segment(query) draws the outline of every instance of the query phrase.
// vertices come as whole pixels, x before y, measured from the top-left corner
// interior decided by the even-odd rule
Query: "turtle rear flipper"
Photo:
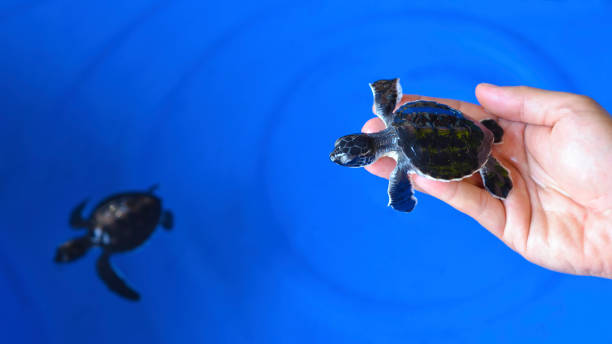
[[[408,175],[408,168],[399,162],[398,164],[391,174],[389,181],[388,191],[389,199],[389,206],[398,211],[409,212],[413,210],[416,205],[417,201],[414,195],[413,187],[410,179]]]
[[[82,215],[83,210],[85,207],[88,200],[84,200],[76,206],[75,207],[72,211],[70,216],[69,223],[72,228],[77,229],[87,228],[89,224],[89,221],[83,218]]]
[[[505,168],[494,158],[491,155],[485,164],[481,169],[480,173],[486,190],[495,197],[501,199],[506,199],[513,186],[509,171]]]
[[[374,97],[374,104],[376,115],[383,120],[388,128],[393,119],[393,113],[396,107],[400,103],[402,96],[402,90],[399,82],[399,78],[387,80],[379,80],[370,84]]]
[[[70,262],[75,260],[83,256],[93,244],[89,236],[85,236],[79,237],[66,242],[58,247],[54,260],[55,262],[60,263]]]
[[[99,258],[96,266],[98,275],[110,290],[125,298],[133,301],[137,301],[140,299],[140,295],[129,286],[117,273],[111,264],[109,259],[110,255],[108,252],[104,252]]]
[[[493,133],[494,137],[494,143],[501,143],[503,138],[504,131],[503,130],[495,120],[491,119],[486,119],[481,121],[481,125],[482,124]]]
[[[174,217],[172,212],[167,210],[163,212],[162,213],[160,223],[164,229],[169,230],[173,228],[174,222]]]

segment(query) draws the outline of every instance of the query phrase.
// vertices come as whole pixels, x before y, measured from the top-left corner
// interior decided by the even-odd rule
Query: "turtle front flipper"
[[[500,164],[494,157],[490,156],[485,165],[481,168],[480,173],[486,190],[495,197],[501,199],[506,199],[513,186],[509,171]]]
[[[83,210],[86,206],[87,200],[84,200],[76,206],[75,207],[72,211],[70,216],[69,223],[72,228],[77,229],[87,228],[89,224],[89,221],[83,218],[82,215]]]
[[[396,107],[400,103],[402,96],[402,90],[399,82],[399,78],[387,80],[379,80],[370,84],[373,93],[375,110],[377,116],[383,120],[388,128],[393,119],[393,113]]]
[[[138,293],[128,286],[128,284],[117,274],[109,260],[110,254],[105,251],[99,258],[96,266],[98,275],[110,290],[127,299],[134,301],[140,300],[140,296]]]
[[[84,236],[82,237],[78,237],[66,242],[58,247],[54,260],[55,262],[60,263],[70,262],[75,260],[83,256],[93,245],[91,238],[88,236]]]
[[[397,165],[391,174],[389,181],[388,191],[389,199],[389,206],[398,211],[409,212],[413,210],[416,205],[417,201],[414,195],[413,187],[410,179],[408,175],[409,170],[408,165],[398,161]]]

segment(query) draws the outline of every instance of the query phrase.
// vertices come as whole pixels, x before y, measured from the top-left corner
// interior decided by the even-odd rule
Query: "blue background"
[[[386,181],[359,170],[338,167],[327,160],[335,138],[358,130],[372,115],[369,82],[382,78],[401,77],[404,92],[474,101],[473,88],[479,82],[532,86],[588,94],[611,110],[612,4],[608,1],[512,1],[510,6],[489,1],[455,2],[400,1],[305,2],[153,1],[0,0],[0,280],[2,342],[10,343],[422,343],[611,342],[612,281],[556,273],[537,267],[514,253],[471,219],[435,199],[419,193],[418,208],[409,215],[387,209]],[[148,243],[136,251],[112,257],[114,263],[142,295],[142,302],[132,303],[112,295],[95,276],[96,248],[76,263],[59,266],[51,262],[56,246],[78,234],[67,227],[70,208],[87,196],[96,201],[112,192],[142,188],[160,182],[159,194],[177,218],[174,232],[157,231]]]

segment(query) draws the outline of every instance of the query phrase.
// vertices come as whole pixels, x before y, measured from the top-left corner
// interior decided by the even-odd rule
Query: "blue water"
[[[474,101],[473,88],[479,82],[532,86],[588,94],[611,110],[612,4],[608,1],[515,1],[506,6],[490,1],[453,2],[397,1],[305,2],[155,1],[0,0],[0,223],[0,331],[3,343],[518,343],[611,343],[612,280],[558,274],[531,264],[506,247],[474,221],[433,198],[419,193],[419,204],[411,215],[387,209],[386,181],[359,170],[341,168],[328,161],[335,138],[356,131],[372,116],[369,81],[400,76],[404,92]],[[175,230],[159,231],[139,250],[112,257],[114,263],[143,297],[139,304],[126,301],[109,292],[95,275],[96,249],[75,263],[59,266],[51,262],[57,245],[77,235],[66,223],[70,209],[87,196],[94,202],[116,191],[146,188],[159,181],[164,206],[175,212]]]

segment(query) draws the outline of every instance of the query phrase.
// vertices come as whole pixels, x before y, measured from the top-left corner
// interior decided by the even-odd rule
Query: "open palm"
[[[482,83],[476,90],[476,95],[482,106],[454,100],[405,95],[402,102],[424,99],[439,101],[457,109],[473,119],[497,118],[505,132],[502,144],[494,146],[493,155],[510,170],[514,186],[513,190],[505,201],[494,198],[483,189],[481,179],[475,176],[456,182],[438,182],[412,174],[412,179],[417,189],[435,196],[475,219],[510,247],[527,259],[543,267],[562,272],[612,278],[612,117],[591,98],[573,94],[547,91],[528,87],[498,87]],[[374,174],[388,178],[395,164],[391,158],[384,158],[365,168]],[[384,129],[384,124],[377,118],[372,118],[363,128],[363,132],[375,132]]]

